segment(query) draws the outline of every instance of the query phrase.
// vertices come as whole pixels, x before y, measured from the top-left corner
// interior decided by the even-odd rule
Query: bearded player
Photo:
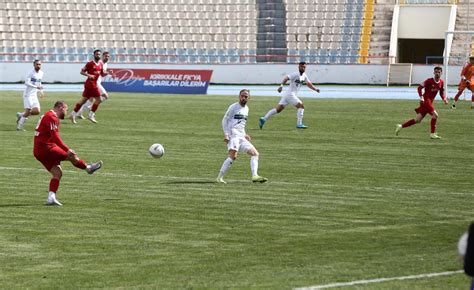
[[[54,104],[54,108],[43,115],[40,119],[36,128],[33,152],[35,157],[52,175],[49,186],[49,194],[46,203],[48,205],[54,205],[61,206],[62,204],[57,200],[56,195],[62,175],[62,171],[60,163],[65,160],[70,161],[76,167],[82,169],[91,174],[102,167],[102,160],[94,163],[87,164],[77,156],[74,150],[70,149],[62,140],[59,133],[59,128],[60,124],[59,119],[63,119],[67,113],[68,105],[62,101],[58,101]]]
[[[87,77],[87,78],[84,84],[84,89],[81,100],[76,104],[73,111],[70,117],[73,124],[76,124],[76,118],[78,112],[85,103],[90,99],[94,99],[95,101],[92,106],[89,115],[87,119],[94,123],[98,123],[95,118],[95,114],[101,102],[101,94],[97,83],[99,78],[103,72],[103,64],[101,61],[101,50],[98,49],[94,51],[94,56],[93,60],[89,61],[81,70],[81,74]]]

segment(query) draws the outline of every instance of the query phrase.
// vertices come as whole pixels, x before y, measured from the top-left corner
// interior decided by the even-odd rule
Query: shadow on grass
[[[19,207],[34,207],[45,206],[45,204],[37,203],[33,204],[0,204],[0,208]]]
[[[215,181],[207,180],[184,180],[179,181],[167,181],[163,183],[165,184],[212,184],[216,183]]]

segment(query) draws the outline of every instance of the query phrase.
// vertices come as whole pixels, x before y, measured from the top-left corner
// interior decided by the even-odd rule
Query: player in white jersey
[[[239,92],[239,101],[230,105],[223,118],[222,122],[222,126],[224,133],[224,140],[227,145],[229,155],[222,165],[216,181],[219,183],[226,183],[223,178],[226,173],[229,169],[236,158],[237,158],[238,152],[245,152],[251,156],[250,163],[252,178],[252,182],[265,183],[268,179],[258,175],[258,162],[259,154],[255,147],[250,143],[251,137],[245,133],[245,126],[247,121],[249,109],[247,105],[248,99],[250,98],[250,94],[249,90],[244,89]]]
[[[40,104],[38,98],[38,93],[42,97],[43,91],[42,81],[44,73],[41,69],[42,63],[40,60],[34,60],[33,64],[34,68],[33,70],[29,72],[25,78],[25,85],[26,87],[23,94],[24,112],[16,112],[17,122],[17,131],[24,131],[24,125],[26,121],[30,115],[38,115],[40,112]]]
[[[109,74],[113,74],[113,70],[108,70],[108,61],[110,57],[110,55],[108,51],[104,51],[102,55],[102,59],[101,61],[103,65],[103,74],[99,76],[98,80],[97,81],[97,85],[101,94],[100,98],[102,103],[106,101],[108,99],[108,95],[106,90],[105,89],[101,84],[102,78]],[[84,119],[83,113],[86,108],[90,110],[92,106],[94,100],[92,98],[87,101],[87,102],[83,104],[79,111],[77,113],[77,117],[81,119]]]
[[[304,105],[302,101],[297,97],[297,93],[302,85],[305,84],[311,89],[319,93],[321,91],[315,87],[311,82],[305,72],[306,66],[306,62],[300,62],[298,66],[298,72],[295,72],[286,76],[283,80],[277,91],[281,94],[283,87],[289,79],[290,83],[288,89],[286,89],[280,101],[276,107],[267,112],[265,116],[260,118],[259,123],[260,130],[262,129],[266,121],[272,116],[276,114],[281,112],[288,104],[291,104],[297,108],[297,123],[296,128],[301,129],[305,129],[309,127],[302,123],[304,112]]]

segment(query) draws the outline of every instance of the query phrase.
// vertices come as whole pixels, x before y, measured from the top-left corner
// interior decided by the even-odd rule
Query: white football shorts
[[[303,103],[302,102],[296,95],[297,94],[289,94],[282,96],[282,97],[279,103],[279,104],[285,106],[289,104],[291,104],[294,106],[295,106],[299,103]]]
[[[101,95],[106,94],[107,94],[107,92],[100,82],[97,83],[98,87],[99,90]]]
[[[237,136],[239,137],[231,137],[227,145],[228,151],[233,150],[237,151],[238,152],[247,152],[252,149],[254,149],[254,146],[246,139],[242,136]]]
[[[25,109],[29,109],[36,108],[40,109],[40,105],[37,94],[36,92],[25,95],[23,95],[24,107]]]

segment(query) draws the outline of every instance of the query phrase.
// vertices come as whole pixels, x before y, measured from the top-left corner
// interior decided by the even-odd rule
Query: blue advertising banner
[[[113,75],[108,75],[102,80],[101,84],[107,91],[114,92],[133,92],[156,93],[185,94],[207,94],[208,87],[212,74],[212,70],[176,70],[154,69],[135,69],[113,68]]]

